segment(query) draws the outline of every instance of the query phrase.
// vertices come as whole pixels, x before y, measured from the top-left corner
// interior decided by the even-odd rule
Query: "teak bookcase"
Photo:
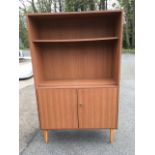
[[[119,88],[120,56],[120,52],[122,41],[122,10],[117,10],[115,11],[101,11],[91,12],[69,13],[28,14],[27,19],[28,24],[29,42],[31,52],[33,67],[37,102],[38,106],[38,111],[40,123],[40,127],[43,133],[46,144],[48,141],[48,130],[63,129],[104,129],[102,128],[110,129],[110,141],[112,144],[114,129],[117,129],[118,119],[118,106]]]

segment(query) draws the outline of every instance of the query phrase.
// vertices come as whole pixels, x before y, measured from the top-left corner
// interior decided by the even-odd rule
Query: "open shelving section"
[[[117,85],[119,81],[119,76],[118,72],[119,68],[119,60],[118,62],[119,54],[120,30],[120,15],[121,11],[107,11],[95,12],[78,13],[38,14],[28,14],[28,23],[30,34],[30,46],[33,51],[32,53],[33,65],[35,65],[34,70],[36,85],[38,87],[89,87],[93,87]]]

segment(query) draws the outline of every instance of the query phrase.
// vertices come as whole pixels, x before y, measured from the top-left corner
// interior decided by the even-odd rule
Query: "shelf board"
[[[49,39],[50,40],[46,39],[36,39],[32,41],[35,43],[58,43],[73,42],[88,42],[101,41],[112,40],[116,40],[119,38],[117,37],[104,37],[102,38],[92,38],[78,39],[61,39],[57,40],[59,39],[55,40]]]
[[[106,79],[83,79],[67,80],[55,80],[43,81],[38,84],[38,87],[45,87],[60,88],[83,88],[98,87],[112,87],[116,86],[116,83],[114,79],[110,78]]]

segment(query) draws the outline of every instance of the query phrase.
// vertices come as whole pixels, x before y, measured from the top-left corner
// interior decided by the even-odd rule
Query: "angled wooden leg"
[[[115,130],[114,129],[110,129],[110,143],[112,144],[113,143],[114,133]]]
[[[44,140],[47,145],[48,142],[48,130],[43,130],[43,134]]]

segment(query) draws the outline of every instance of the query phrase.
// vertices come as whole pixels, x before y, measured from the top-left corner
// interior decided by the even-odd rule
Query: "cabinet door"
[[[57,89],[43,88],[39,88],[37,92],[39,102],[39,106],[40,124],[41,129],[63,129],[78,128],[77,106],[77,94],[76,89]]]
[[[117,128],[117,113],[118,109],[117,100],[118,96],[117,95],[117,88],[93,88],[89,89],[79,89],[78,92],[78,103],[79,121],[79,127],[82,128]]]

